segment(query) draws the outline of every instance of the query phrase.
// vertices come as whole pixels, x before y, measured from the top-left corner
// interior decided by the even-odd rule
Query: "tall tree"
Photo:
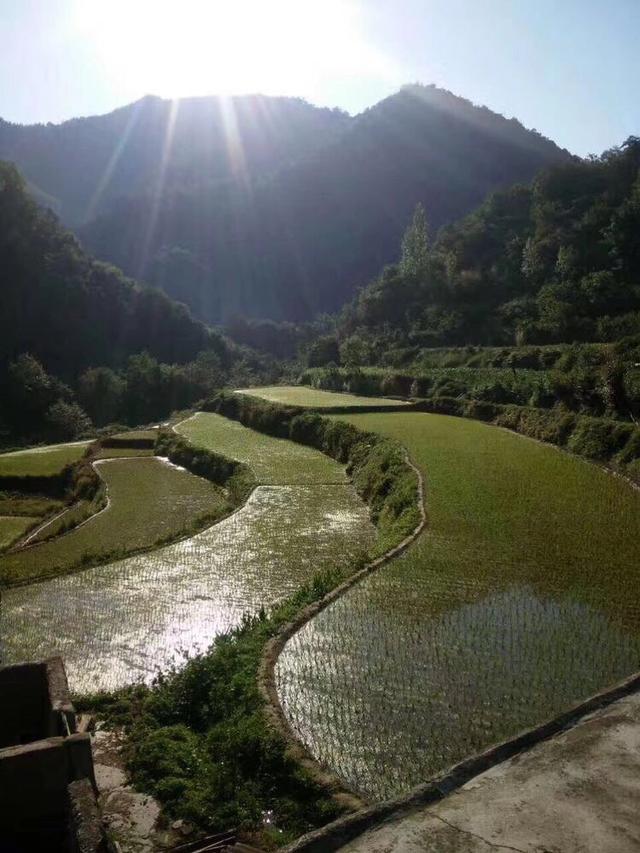
[[[402,274],[419,278],[424,278],[429,272],[430,246],[429,231],[424,206],[420,202],[416,205],[412,219],[402,238],[400,268]]]

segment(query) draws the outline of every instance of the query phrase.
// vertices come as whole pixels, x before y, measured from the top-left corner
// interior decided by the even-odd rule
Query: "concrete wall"
[[[43,739],[29,744],[0,749],[0,825],[3,835],[21,839],[47,837],[47,833],[61,833],[65,836],[69,809],[67,788],[70,782],[85,779],[95,791],[95,786],[90,739],[88,734],[74,734],[69,737],[55,737]]]
[[[64,667],[61,658],[53,658],[42,662],[0,667],[0,748],[28,743],[44,738],[75,732],[75,713],[70,698]]]

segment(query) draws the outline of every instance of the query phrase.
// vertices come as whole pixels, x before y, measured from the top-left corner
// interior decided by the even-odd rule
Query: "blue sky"
[[[640,131],[640,0],[471,0],[0,0],[0,116],[14,122],[59,121],[75,116],[102,113],[149,93],[168,97],[251,92],[302,96],[314,103],[359,112],[409,82],[435,83],[537,129],[576,154],[598,153]]]

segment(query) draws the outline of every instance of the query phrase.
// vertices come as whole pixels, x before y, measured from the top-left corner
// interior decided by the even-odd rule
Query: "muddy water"
[[[56,654],[63,655],[72,690],[81,691],[109,690],[137,680],[150,681],[158,670],[180,661],[184,654],[205,649],[218,634],[238,625],[244,613],[254,613],[295,591],[318,570],[348,560],[370,545],[375,533],[366,508],[351,486],[334,485],[326,486],[259,486],[242,509],[227,519],[190,538],[158,550],[71,575],[4,592],[0,617],[0,653],[4,662],[37,659]]]

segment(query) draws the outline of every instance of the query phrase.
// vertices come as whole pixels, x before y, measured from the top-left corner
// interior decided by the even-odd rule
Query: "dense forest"
[[[254,369],[270,372],[270,362],[241,349],[192,318],[185,306],[172,302],[162,291],[135,283],[113,267],[94,260],[83,251],[74,236],[60,226],[53,213],[42,209],[30,198],[15,167],[0,162],[0,288],[2,296],[0,323],[0,443],[75,437],[92,428],[114,421],[137,423],[155,419],[203,397],[235,376],[237,381],[255,379]]]
[[[516,345],[582,341],[614,341],[640,332],[640,139],[630,138],[622,146],[587,161],[574,160],[545,169],[530,186],[518,185],[490,196],[475,212],[456,224],[443,228],[433,240],[429,210],[418,207],[403,240],[399,262],[389,266],[342,311],[336,334],[316,343],[312,360],[340,360],[339,342],[343,359],[352,363],[375,363],[385,351],[397,347],[415,348],[448,345]]]
[[[406,222],[417,202],[424,202],[434,229],[469,212],[491,191],[531,179],[545,165],[568,160],[570,155],[534,131],[436,87],[408,86],[354,118],[335,110],[320,110],[297,99],[259,97],[186,99],[175,103],[151,97],[109,115],[32,128],[0,124],[0,155],[16,161],[44,203],[57,206],[66,222],[75,226],[84,245],[98,257],[116,264],[128,274],[160,287],[206,322],[227,322],[236,316],[302,321],[341,307],[383,264],[393,261]]]

